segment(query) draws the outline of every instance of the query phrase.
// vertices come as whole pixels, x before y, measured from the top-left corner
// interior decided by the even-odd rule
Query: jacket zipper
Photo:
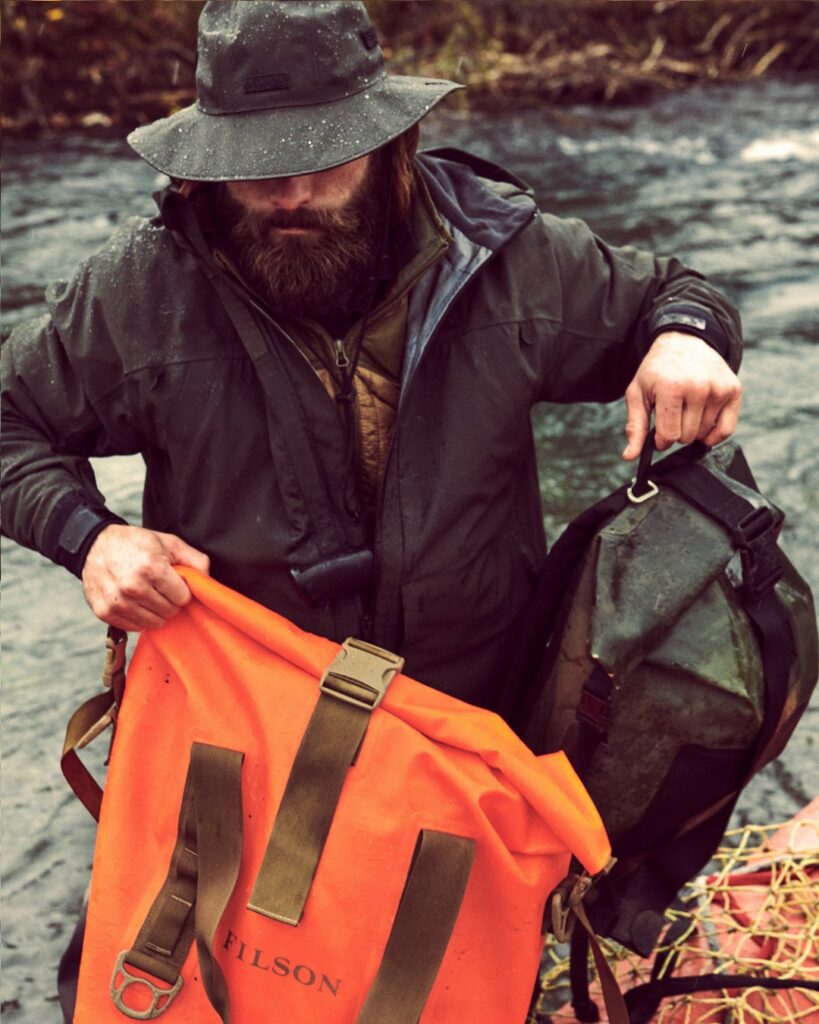
[[[335,363],[338,368],[342,369],[346,368],[350,365],[350,361],[346,353],[343,340],[341,339],[335,339],[334,343],[335,349]]]
[[[384,482],[386,481],[401,420],[401,410],[406,407],[407,399],[405,394],[399,401],[398,415],[391,434],[381,482],[379,486],[374,525],[373,548],[373,574],[372,603],[373,613],[370,625],[375,618],[381,567],[380,527],[383,511]],[[407,393],[415,378],[430,346],[439,325],[468,284],[509,244],[532,222],[528,220],[514,232],[461,282],[439,314],[429,333],[429,338],[417,361],[411,377],[406,382]],[[536,206],[531,221],[540,214]]]

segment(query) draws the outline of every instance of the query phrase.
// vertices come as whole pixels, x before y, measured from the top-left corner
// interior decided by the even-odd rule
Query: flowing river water
[[[748,346],[742,370],[746,401],[738,435],[763,490],[787,512],[782,544],[816,592],[819,588],[815,541],[819,520],[819,88],[807,82],[771,82],[752,86],[699,88],[628,109],[568,108],[556,113],[528,112],[486,116],[446,113],[429,120],[424,144],[461,146],[508,166],[534,185],[543,209],[584,218],[606,239],[679,255],[714,279],[740,306]],[[3,539],[3,846],[2,1010],[14,1024],[57,1024],[56,967],[87,885],[94,838],[92,823],[61,780],[58,762],[64,723],[73,707],[98,687],[104,631],[84,604],[79,583],[61,569]],[[19,321],[41,313],[45,282],[65,275],[127,216],[152,213],[151,191],[165,183],[119,140],[66,136],[5,143],[2,210],[4,335]],[[623,406],[541,407],[533,417],[541,466],[544,513],[550,537],[569,519],[629,475],[621,459]],[[816,759],[819,700],[816,696],[784,754],[747,787],[735,814],[735,824],[786,819],[819,791]],[[98,478],[111,507],[133,522],[139,522],[142,464],[136,457],[97,461]]]

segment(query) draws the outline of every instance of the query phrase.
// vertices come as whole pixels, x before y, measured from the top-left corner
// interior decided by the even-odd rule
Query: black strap
[[[613,679],[597,661],[584,683],[576,710],[578,726],[577,740],[572,749],[570,760],[576,772],[583,778],[588,770],[598,745],[606,740],[614,683]]]
[[[780,752],[780,745],[775,742],[786,710],[791,667],[796,657],[796,645],[790,621],[774,589],[774,585],[782,575],[783,561],[776,542],[781,520],[768,505],[756,507],[725,484],[704,466],[694,463],[683,467],[664,477],[664,482],[718,523],[732,536],[742,558],[742,580],[737,592],[753,625],[760,649],[765,683],[765,707],[763,723],[757,738],[745,782]]]
[[[551,548],[540,572],[534,592],[518,634],[515,647],[498,705],[498,712],[518,734],[525,732],[527,710],[531,707],[543,677],[539,669],[544,658],[544,648],[551,637],[555,641],[550,650],[555,653],[559,637],[559,618],[568,588],[594,536],[603,524],[621,512],[628,504],[625,484],[582,513],[571,522]]]
[[[773,990],[803,989],[819,992],[819,982],[794,978],[786,979],[763,978],[749,975],[707,974],[696,977],[670,978],[654,980],[629,990],[625,995],[625,1001],[632,1024],[648,1024],[654,1017],[661,1001],[666,998],[711,991],[727,991],[757,988]]]
[[[572,1000],[571,1004],[577,1020],[583,1024],[595,1024],[600,1019],[598,1007],[591,998],[589,988],[588,960],[589,944],[589,936],[585,929],[575,927],[571,936],[570,947],[569,972]]]

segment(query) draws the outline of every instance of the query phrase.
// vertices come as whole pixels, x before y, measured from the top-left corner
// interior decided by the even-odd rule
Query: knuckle
[[[145,591],[145,580],[141,573],[137,572],[129,576],[121,582],[119,588],[121,595],[127,599],[136,599]]]

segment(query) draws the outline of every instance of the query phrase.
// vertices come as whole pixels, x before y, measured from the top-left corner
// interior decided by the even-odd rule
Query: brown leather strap
[[[378,972],[355,1024],[417,1024],[438,973],[460,909],[474,858],[475,840],[440,832],[422,830],[419,836],[409,873]]]
[[[103,791],[78,756],[77,752],[114,721],[115,711],[114,693],[110,690],[106,690],[85,701],[72,715],[67,726],[60,763],[64,777],[75,794],[93,817],[99,821]]]
[[[72,715],[67,726],[61,758],[61,770],[70,787],[95,820],[99,820],[103,791],[77,755],[77,751],[84,747],[111,725],[115,726],[117,711],[124,694],[127,632],[109,625],[107,633],[105,661],[102,676],[106,690],[84,702]]]

